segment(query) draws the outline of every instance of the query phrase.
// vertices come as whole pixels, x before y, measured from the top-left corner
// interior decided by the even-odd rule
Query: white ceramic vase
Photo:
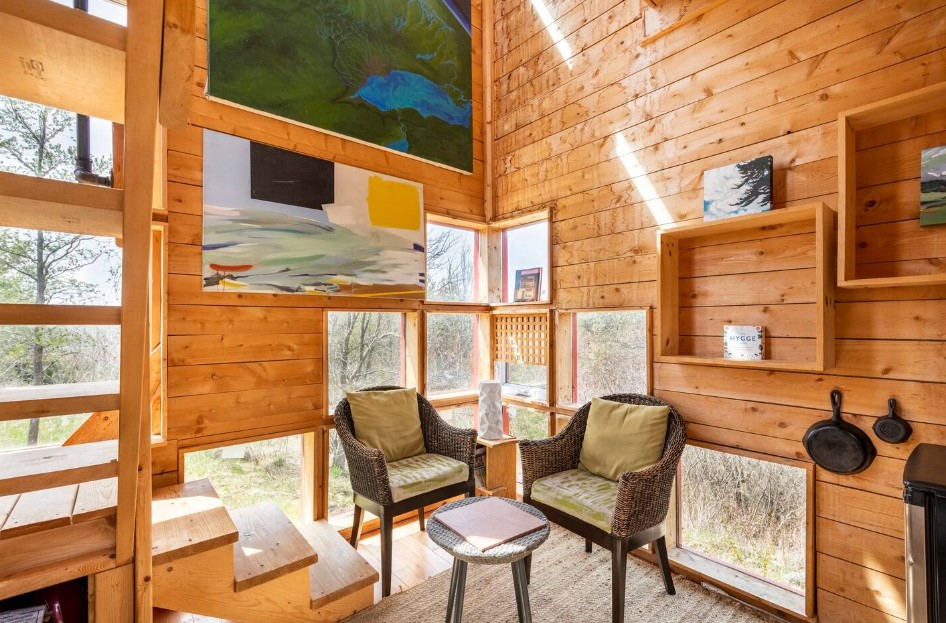
[[[501,383],[496,380],[488,380],[479,382],[479,438],[491,440],[497,440],[503,437],[502,388]]]

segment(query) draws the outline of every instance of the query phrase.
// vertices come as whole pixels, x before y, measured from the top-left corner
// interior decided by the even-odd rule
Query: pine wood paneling
[[[656,8],[606,0],[557,0],[546,4],[573,55],[565,60],[530,2],[498,0],[495,9],[495,209],[497,218],[534,207],[552,212],[552,302],[557,308],[656,307],[656,226],[702,219],[703,171],[765,154],[774,157],[773,202],[776,209],[816,200],[838,209],[837,112],[946,80],[946,1],[825,0],[732,0],[643,47],[639,40],[678,17],[675,2],[658,2]],[[844,392],[844,417],[867,432],[893,396],[916,431],[908,443],[895,446],[876,441],[879,456],[865,473],[843,477],[817,469],[815,483],[818,608],[821,621],[894,623],[905,618],[902,548],[903,531],[902,472],[904,461],[918,442],[946,442],[946,383],[945,286],[836,291],[837,364],[821,374],[655,363],[654,392],[677,406],[688,421],[692,439],[807,461],[800,439],[810,424],[830,416],[828,392],[836,387]],[[774,351],[800,352],[816,333],[804,312],[812,306],[813,264],[804,246],[792,243],[801,232],[784,231],[747,245],[698,246],[681,254],[680,333],[690,349],[718,357],[723,323],[765,324]],[[857,133],[858,277],[940,273],[946,268],[946,242],[941,229],[917,227],[919,149],[946,143],[945,109]],[[753,266],[762,256],[774,270],[755,274]]]

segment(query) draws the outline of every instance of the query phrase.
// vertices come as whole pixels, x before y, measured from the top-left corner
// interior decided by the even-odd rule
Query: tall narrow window
[[[328,317],[328,406],[331,411],[348,391],[354,391],[374,386],[403,385],[405,377],[404,314],[392,312],[329,312]],[[350,514],[353,510],[352,493],[347,463],[339,437],[333,428],[329,434],[329,450],[327,458],[329,507],[328,512],[330,518],[339,518]]]
[[[456,314],[432,313],[427,315],[427,393],[432,395],[476,390],[478,381],[477,314]]]
[[[549,228],[548,221],[543,220],[523,225],[509,228],[502,231],[502,258],[503,302],[518,302],[549,301],[549,248],[548,244]],[[539,268],[540,276],[537,297],[530,285],[529,271]]]
[[[593,398],[615,393],[647,393],[648,378],[647,315],[645,311],[617,311],[613,312],[581,312],[573,315],[574,329],[574,403],[583,404]]]
[[[427,223],[427,300],[439,302],[476,302],[480,296],[477,290],[477,275],[479,234],[475,230],[435,223]]]

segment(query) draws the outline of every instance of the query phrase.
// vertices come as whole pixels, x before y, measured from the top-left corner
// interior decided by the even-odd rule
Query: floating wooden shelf
[[[715,221],[669,227],[658,230],[658,268],[659,314],[657,362],[780,370],[821,371],[834,365],[834,317],[833,268],[834,212],[821,202]],[[729,360],[721,357],[723,324],[766,326],[766,355],[772,359],[753,361]]]
[[[0,496],[7,496],[114,477],[118,475],[117,441],[113,440],[79,445],[58,447],[41,447],[4,453],[0,462]]]
[[[119,410],[119,387],[117,381],[34,386],[0,389],[0,421]]]
[[[839,149],[839,207],[838,286],[846,288],[856,288],[906,286],[922,286],[946,284],[946,272],[931,274],[901,275],[886,277],[857,278],[857,219],[856,132],[946,108],[946,82],[938,84],[840,113],[838,121]],[[935,228],[928,231],[930,236],[936,236]],[[922,230],[917,222],[914,229]]]

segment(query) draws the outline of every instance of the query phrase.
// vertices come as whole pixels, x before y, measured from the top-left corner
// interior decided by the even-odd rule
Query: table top
[[[502,500],[542,520],[546,524],[543,528],[484,551],[478,548],[437,520],[436,514],[483,501],[487,497],[473,497],[464,499],[442,506],[433,513],[427,523],[427,532],[432,540],[450,554],[463,561],[481,564],[507,564],[523,558],[531,553],[547,540],[550,533],[548,520],[542,512],[528,504],[510,499]]]

